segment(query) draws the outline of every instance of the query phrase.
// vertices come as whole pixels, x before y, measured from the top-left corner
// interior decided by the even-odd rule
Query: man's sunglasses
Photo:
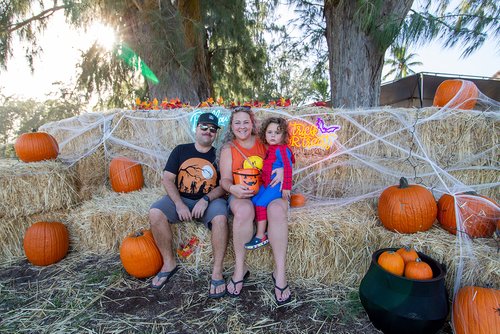
[[[218,129],[215,127],[202,124],[201,125],[200,123],[199,128],[203,131],[209,130],[212,133],[217,133]]]

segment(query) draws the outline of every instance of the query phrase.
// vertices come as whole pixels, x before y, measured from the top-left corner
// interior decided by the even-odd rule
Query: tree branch
[[[13,24],[7,27],[7,31],[9,34],[25,26],[34,21],[41,20],[42,20],[53,14],[57,11],[61,9],[67,8],[67,6],[65,5],[59,5],[61,6],[56,6],[43,11],[37,15],[34,16],[24,21]]]

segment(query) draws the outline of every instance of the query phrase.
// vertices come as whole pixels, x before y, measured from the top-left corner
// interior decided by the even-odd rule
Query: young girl
[[[287,145],[288,137],[288,128],[286,120],[280,117],[270,117],[263,122],[259,135],[261,141],[269,146],[263,163],[262,174],[263,185],[260,186],[259,192],[251,199],[256,208],[257,231],[252,240],[245,244],[245,249],[256,249],[267,244],[269,241],[266,234],[267,220],[267,205],[273,200],[281,197],[288,202],[292,187],[292,164],[295,163],[293,154]],[[271,171],[281,167],[284,169],[284,174],[283,183],[275,186],[270,188],[269,184],[274,176]]]

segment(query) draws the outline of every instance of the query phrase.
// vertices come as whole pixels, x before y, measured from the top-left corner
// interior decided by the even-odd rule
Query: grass
[[[152,290],[149,286],[150,280],[141,280],[131,277],[124,271],[117,254],[100,255],[74,252],[58,263],[47,267],[35,267],[22,258],[0,265],[0,333],[199,333],[361,333],[366,334],[379,333],[370,322],[359,301],[357,290],[343,286],[308,287],[307,282],[290,282],[294,299],[290,305],[278,307],[274,300],[270,275],[252,275],[246,284],[240,298],[224,298],[217,300],[208,299],[209,272],[204,269],[197,271],[184,266],[161,291]]]

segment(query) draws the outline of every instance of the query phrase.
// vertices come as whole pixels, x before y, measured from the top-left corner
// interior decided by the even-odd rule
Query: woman
[[[253,232],[255,212],[254,207],[250,199],[255,194],[241,185],[234,185],[232,171],[243,167],[243,163],[247,157],[256,156],[265,159],[266,146],[257,138],[256,124],[254,115],[250,108],[240,107],[234,110],[229,121],[230,129],[220,154],[220,161],[221,185],[230,194],[229,205],[234,216],[233,223],[233,244],[235,255],[235,267],[234,272],[226,290],[229,295],[236,297],[240,295],[245,281],[249,275],[248,267],[245,262],[246,251],[244,247],[245,243],[252,238]],[[268,236],[272,249],[275,267],[272,276],[275,286],[275,298],[279,305],[285,304],[291,301],[291,293],[287,283],[286,272],[286,262],[288,238],[288,221],[287,217],[288,205],[283,199],[279,198],[271,202],[268,206]],[[283,173],[282,168],[269,185],[273,186],[283,181]]]

